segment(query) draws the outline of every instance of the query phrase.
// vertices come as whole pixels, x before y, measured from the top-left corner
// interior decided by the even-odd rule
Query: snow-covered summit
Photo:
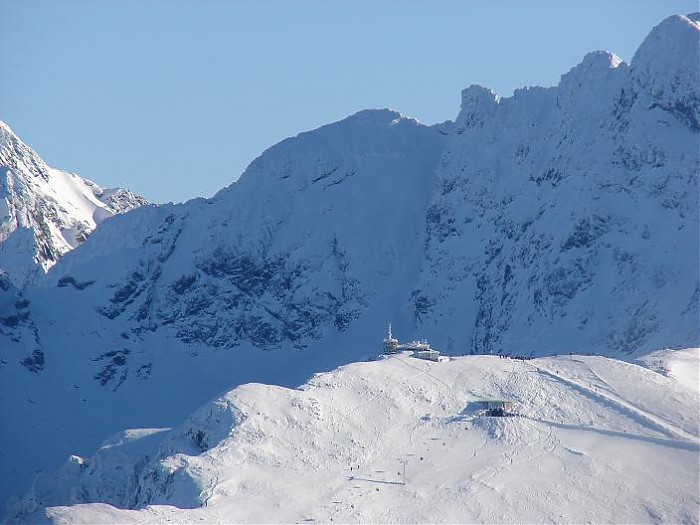
[[[0,121],[0,269],[5,270],[16,283],[23,285],[35,279],[37,274],[47,270],[64,254],[82,243],[98,224],[107,218],[145,204],[146,200],[122,188],[104,189],[92,182],[74,174],[51,168],[30,148],[17,137],[6,123]]]
[[[656,71],[670,68],[673,72],[680,67],[693,63],[693,59],[698,56],[698,31],[700,27],[700,13],[692,13],[685,16],[681,15],[673,15],[668,17],[655,27],[643,41],[633,56],[631,63],[636,68],[652,67],[656,61]],[[657,62],[662,56],[664,60],[664,65]]]
[[[455,125],[458,130],[464,127],[482,127],[485,119],[494,114],[498,105],[500,98],[495,92],[488,88],[477,85],[471,85],[462,91],[461,96],[461,109],[455,121]]]
[[[353,364],[316,376],[296,390],[258,384],[243,385],[202,406],[177,428],[148,428],[123,431],[106,441],[92,457],[71,456],[61,469],[36,479],[31,492],[13,505],[9,522],[102,523],[184,522],[371,523],[419,522],[644,523],[648,521],[698,523],[698,389],[637,365],[599,357],[571,356],[524,361],[486,356],[463,357],[436,364],[399,354],[379,361]],[[512,402],[514,417],[485,417],[482,412],[486,399]],[[698,369],[698,349],[687,351],[686,370]]]
[[[414,294],[415,313],[425,333],[439,345],[446,332],[447,347],[464,348],[464,341],[470,341],[470,352],[499,351],[522,344],[524,333],[534,346],[554,348],[561,340],[583,341],[604,352],[698,344],[698,174],[700,170],[698,39],[700,26],[686,17],[671,17],[652,31],[629,66],[607,51],[591,52],[554,87],[517,90],[512,97],[498,97],[484,88],[473,86],[464,91],[455,133],[450,137],[436,174],[437,181],[428,215],[426,261]]]
[[[598,91],[600,87],[611,83],[612,76],[617,68],[622,65],[624,69],[628,65],[612,52],[599,50],[587,53],[581,62],[562,76],[558,88],[562,93],[562,95],[572,100],[577,100],[580,96],[583,90]],[[587,99],[585,102],[590,103]]]
[[[700,81],[700,23],[696,12],[694,18],[680,15],[669,17],[655,27],[640,46],[632,59],[631,68],[634,81],[634,89],[644,97],[650,107],[657,107],[679,118],[695,130],[700,130],[700,96],[698,92]]]

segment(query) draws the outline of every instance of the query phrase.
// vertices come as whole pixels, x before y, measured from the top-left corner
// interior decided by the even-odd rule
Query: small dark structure
[[[513,401],[509,400],[483,400],[481,404],[483,408],[480,415],[490,417],[509,417],[517,415],[514,410],[515,405]]]

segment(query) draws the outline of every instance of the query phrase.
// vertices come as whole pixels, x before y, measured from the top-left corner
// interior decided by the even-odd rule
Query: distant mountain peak
[[[596,50],[586,54],[583,59],[572,71],[579,70],[590,72],[592,70],[600,69],[604,70],[617,68],[623,61],[615,54],[606,50]]]
[[[94,183],[75,174],[51,168],[28,146],[15,134],[7,123],[0,121],[0,269],[7,271],[11,279],[20,286],[32,281],[37,275],[51,267],[63,254],[81,244],[101,221],[147,203],[145,199],[121,188],[105,189]]]
[[[500,98],[492,89],[476,85],[470,85],[461,92],[461,106],[460,111],[456,119],[455,124],[458,128],[471,127],[479,127],[483,126],[484,119],[496,112]]]
[[[699,93],[700,79],[700,25],[697,12],[689,17],[678,15],[668,17],[654,28],[640,45],[631,62],[631,71],[634,81],[634,91],[648,97],[648,105],[673,115],[692,129],[700,131],[700,97]]]
[[[681,67],[691,63],[697,68],[698,47],[700,43],[700,14],[694,13],[688,16],[678,15],[669,16],[656,26],[652,30],[643,41],[632,58],[631,64],[634,68],[653,67],[654,71],[660,71],[665,69]],[[662,56],[664,58],[663,63],[657,63]]]
[[[1,120],[0,121],[0,131],[4,132],[0,135],[0,139],[4,139],[10,134],[14,135],[14,134],[11,129],[7,123]]]
[[[4,144],[11,137],[16,137],[16,135],[8,124],[4,121],[0,120],[0,144]]]

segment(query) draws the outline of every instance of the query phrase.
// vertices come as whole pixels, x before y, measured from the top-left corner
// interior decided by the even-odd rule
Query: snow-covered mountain
[[[551,351],[565,344],[577,351],[581,343],[601,352],[617,356],[637,349],[698,344],[698,229],[700,154],[700,87],[697,20],[672,16],[657,26],[641,45],[628,66],[610,52],[594,52],[561,78],[558,87],[524,89],[503,100],[484,87],[472,86],[463,92],[461,110],[437,171],[436,187],[427,216],[426,263],[413,297],[416,316],[423,325],[436,327],[430,334],[450,334],[447,347],[459,352],[467,345],[475,353],[508,351],[524,344]]]
[[[242,386],[201,407],[178,428],[129,429],[108,439],[91,458],[72,456],[59,471],[38,477],[30,494],[14,506],[12,517],[19,522],[88,523],[258,523],[262,522],[419,523],[697,523],[700,503],[697,391],[698,351],[683,351],[684,373],[694,373],[695,388],[637,365],[600,357],[568,356],[523,361],[485,356],[458,357],[449,362],[431,363],[400,354],[375,362],[348,365],[330,373],[319,374],[297,390],[257,384]],[[515,402],[516,418],[480,417],[484,400],[503,399]]]
[[[216,393],[249,381],[296,387],[312,374],[373,354],[389,320],[403,339],[427,337],[437,348],[451,354],[486,353],[539,354],[582,352],[631,359],[657,349],[698,347],[699,260],[698,173],[700,166],[700,89],[698,85],[698,16],[671,16],[652,31],[628,65],[608,53],[590,53],[554,87],[524,89],[505,99],[474,85],[463,92],[461,110],[455,121],[429,127],[390,110],[363,111],[342,121],[288,139],[263,152],[237,182],[213,197],[179,205],[145,206],[104,222],[80,247],[66,254],[37,285],[21,288],[0,279],[0,405],[3,415],[0,443],[0,497],[27,490],[35,471],[57,468],[70,453],[89,457],[106,435],[127,428],[172,426]]]
[[[51,168],[30,148],[21,141],[4,122],[0,121],[0,270],[7,272],[14,282],[23,285],[36,279],[38,274],[46,271],[64,254],[81,244],[104,219],[146,204],[146,200],[122,188],[104,189],[92,182],[74,174]]]
[[[329,338],[346,332],[377,297],[377,291],[405,285],[404,275],[416,275],[422,258],[423,215],[432,191],[432,169],[440,155],[445,135],[389,110],[362,112],[345,120],[280,143],[255,161],[239,181],[210,200],[196,200],[185,204],[140,208],[104,222],[81,247],[65,255],[38,286],[18,290],[8,284],[0,299],[5,308],[0,315],[0,397],[3,407],[14,406],[2,423],[17,431],[2,434],[0,487],[7,493],[29,483],[36,467],[59,463],[78,446],[86,455],[106,434],[127,426],[152,424],[157,399],[162,401],[155,420],[160,425],[171,424],[219,391],[252,380],[293,386],[320,369],[327,369],[367,353],[375,343],[333,344]],[[75,415],[74,425],[66,425],[66,413]]]

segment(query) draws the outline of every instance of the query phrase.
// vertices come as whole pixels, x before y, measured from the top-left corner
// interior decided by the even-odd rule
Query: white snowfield
[[[114,438],[91,459],[73,458],[57,473],[37,479],[32,493],[14,507],[14,521],[69,523],[314,523],[473,523],[698,523],[699,493],[698,383],[691,385],[635,364],[599,357],[573,355],[523,361],[492,356],[467,356],[436,364],[400,354],[376,361],[352,364],[315,376],[298,390],[257,384],[242,385],[201,408],[179,428],[130,431]],[[513,400],[517,417],[480,417],[481,401],[490,399]],[[677,366],[698,370],[698,349],[685,351],[683,362],[673,359]]]
[[[648,367],[670,377],[674,378],[691,389],[695,391],[700,383],[700,369],[698,365],[700,361],[700,349],[696,348],[678,350],[666,349],[654,352],[638,359]]]

